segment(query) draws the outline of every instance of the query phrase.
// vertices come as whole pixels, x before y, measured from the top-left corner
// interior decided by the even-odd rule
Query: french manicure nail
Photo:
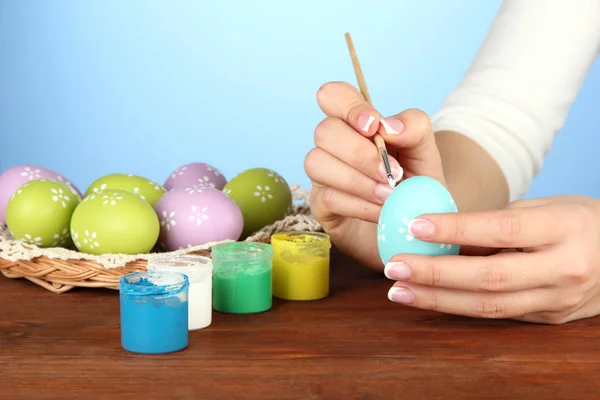
[[[385,130],[386,133],[390,135],[397,135],[403,132],[405,128],[405,127],[404,123],[400,120],[392,117],[388,117],[388,118],[381,119],[380,122],[383,126]]]
[[[404,281],[409,279],[411,275],[411,269],[406,263],[402,262],[391,262],[386,265],[384,271],[385,276],[389,279],[394,280],[400,280]]]
[[[435,232],[435,228],[434,224],[430,221],[425,219],[414,219],[409,222],[408,226],[408,230],[411,235],[420,238],[428,238],[432,236]]]
[[[381,201],[385,201],[390,194],[391,194],[393,189],[391,188],[389,184],[385,184],[379,183],[375,186],[375,197]]]
[[[375,120],[375,119],[376,118],[371,115],[367,114],[360,114],[360,115],[357,122],[360,129],[364,132],[368,132],[369,129],[371,125]]]
[[[394,286],[389,290],[388,295],[389,300],[395,302],[403,304],[411,304],[414,302],[415,298],[414,294],[409,290],[405,288],[397,287]]]
[[[392,174],[395,180],[398,181],[402,179],[403,174],[403,170],[397,162],[391,161],[390,160],[391,171],[392,169]],[[383,162],[380,162],[378,168],[378,173],[382,178],[387,179],[387,173],[384,166]]]

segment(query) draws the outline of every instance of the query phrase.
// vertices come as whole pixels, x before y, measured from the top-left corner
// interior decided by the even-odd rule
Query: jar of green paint
[[[213,271],[213,308],[219,312],[235,314],[247,314],[264,312],[272,308],[272,267],[273,251],[270,244],[245,242],[228,242],[215,245],[212,249]]]

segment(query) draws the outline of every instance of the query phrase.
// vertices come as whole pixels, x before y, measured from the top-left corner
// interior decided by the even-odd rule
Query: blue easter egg
[[[451,195],[446,188],[435,179],[425,176],[415,176],[405,180],[398,185],[389,196],[382,207],[378,224],[377,239],[380,256],[385,265],[395,254],[413,254],[433,256],[442,255],[454,255],[459,253],[460,246],[455,244],[445,244],[421,241],[409,234],[408,229],[409,222],[423,214],[458,212],[457,207]]]

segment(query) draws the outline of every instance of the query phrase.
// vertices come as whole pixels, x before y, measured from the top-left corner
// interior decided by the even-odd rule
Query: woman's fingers
[[[379,127],[379,131],[391,148],[396,149],[396,153],[404,168],[420,175],[424,175],[432,177],[444,183],[441,157],[438,150],[430,120],[427,114],[417,109],[408,109],[394,116],[382,119]]]
[[[313,186],[311,194],[311,208],[313,215],[317,221],[327,221],[336,216],[340,216],[359,219],[364,221],[377,223],[381,207],[380,205],[374,204],[363,199],[342,191],[329,187],[324,187],[318,184]]]
[[[341,119],[331,117],[323,120],[316,128],[314,137],[316,146],[353,168],[370,178],[381,183],[387,183],[386,176],[382,161],[375,145],[368,139],[358,134]],[[403,172],[397,160],[389,158],[394,176],[399,180],[402,176]]]
[[[373,136],[379,130],[379,123],[381,116],[364,98],[360,92],[353,86],[345,82],[329,82],[320,87],[317,93],[317,101],[320,108],[327,116],[336,118],[342,120],[358,132],[367,137]]]
[[[344,123],[353,131],[358,132],[364,137],[369,138],[379,131],[388,145],[388,150],[393,157],[398,158],[404,168],[415,174],[430,176],[444,183],[441,160],[434,136],[430,120],[427,114],[417,109],[410,109],[391,117],[383,118],[363,97],[354,87],[347,83],[341,82],[332,82],[324,85],[318,90],[317,99],[320,107],[330,120],[339,121],[340,125]],[[361,148],[351,155],[363,156],[364,151],[372,153],[366,155],[365,160],[379,157],[371,143],[372,150],[365,150]],[[332,125],[326,128],[322,127],[315,132],[316,139],[320,136],[334,131]],[[337,142],[334,134],[332,139],[336,145],[343,142]],[[325,120],[323,125],[327,126],[329,122]],[[337,157],[345,161],[344,157]],[[356,163],[349,163],[352,167]],[[363,171],[367,176],[371,175]]]
[[[568,214],[561,204],[516,208],[510,208],[499,210],[476,212],[433,214],[422,215],[409,223],[409,230],[412,235],[421,240],[431,242],[498,248],[514,248],[533,247],[557,243],[565,234],[564,229]]]
[[[341,161],[329,153],[317,147],[311,150],[307,155],[305,162],[305,171],[311,180],[323,186],[327,186],[350,194],[376,204],[382,204],[392,191],[392,188],[387,184],[377,182]]]
[[[483,257],[475,256],[440,256],[432,257],[416,255],[402,255],[394,256],[386,266],[385,271],[386,276],[391,279],[412,284],[482,293],[509,292],[553,286],[559,277],[554,266],[548,256],[541,253],[504,252],[490,256]]]
[[[552,300],[550,293],[547,289],[538,289],[509,293],[478,293],[412,284],[396,283],[388,293],[388,297],[391,301],[421,309],[479,318],[492,318],[496,319],[515,318],[547,309]]]

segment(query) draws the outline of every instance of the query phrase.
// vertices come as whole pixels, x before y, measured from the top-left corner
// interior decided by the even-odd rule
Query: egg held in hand
[[[7,226],[12,235],[19,240],[42,247],[68,247],[72,244],[69,232],[70,221],[73,213],[80,201],[78,193],[65,183],[48,179],[32,180],[20,186],[9,200],[6,211]]]
[[[0,222],[6,222],[6,208],[9,200],[17,189],[24,184],[30,181],[42,179],[49,179],[65,183],[76,192],[80,198],[82,195],[78,188],[63,176],[51,170],[33,165],[22,165],[10,168],[0,175]]]
[[[155,209],[160,219],[161,231],[159,242],[161,246],[169,250],[174,250],[191,247],[208,243],[230,240],[237,241],[242,233],[243,225],[243,217],[240,209],[234,201],[219,190],[208,187],[197,187],[193,188],[179,188],[170,190],[157,202]]]
[[[286,181],[278,174],[270,169],[260,168],[255,168],[244,171],[233,178],[225,185],[223,192],[233,199],[240,208],[243,215],[244,223],[242,238],[246,238],[264,227],[284,218],[292,208],[292,196],[290,188]]]
[[[204,163],[197,162],[184,165],[173,171],[164,183],[164,187],[166,190],[170,190],[178,188],[190,188],[196,186],[204,186],[214,188],[220,190],[224,187],[227,181],[223,174],[216,168],[211,165]]]
[[[378,223],[377,240],[380,257],[385,265],[394,256],[398,254],[413,254],[433,256],[442,255],[454,255],[459,253],[460,246],[455,244],[445,244],[425,242],[413,237],[408,231],[409,222],[423,214],[444,213],[457,212],[457,207],[451,195],[445,187],[435,179],[425,176],[416,176],[407,179],[400,183],[392,192],[386,200],[381,211]]]
[[[76,246],[81,252],[98,255],[110,253],[131,254],[149,253],[156,244],[159,234],[159,220],[154,210],[147,201],[132,193],[122,190],[106,190],[97,193],[93,193],[85,197],[74,211],[71,220],[71,236]]]
[[[153,207],[161,196],[165,194],[166,192],[165,188],[147,178],[131,174],[111,174],[102,177],[93,182],[86,191],[85,196],[107,190],[112,189],[116,189],[126,191],[134,194],[145,200]]]

